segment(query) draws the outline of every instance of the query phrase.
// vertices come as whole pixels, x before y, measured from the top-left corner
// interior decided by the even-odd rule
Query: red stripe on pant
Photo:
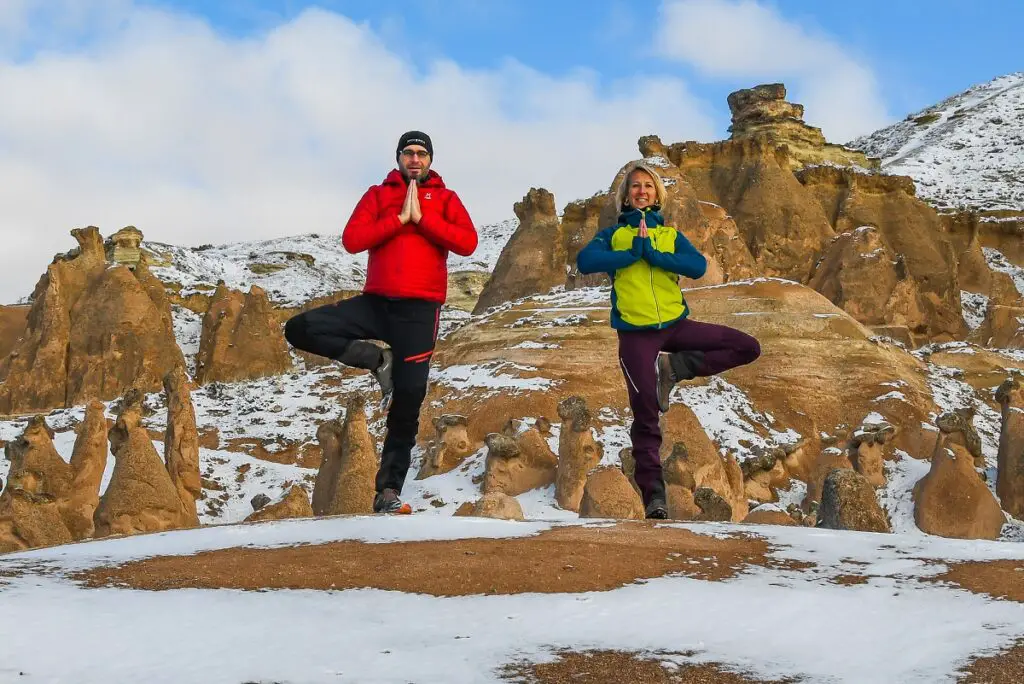
[[[411,356],[405,358],[404,361],[409,362],[423,362],[429,360],[433,353],[433,350],[423,353]]]

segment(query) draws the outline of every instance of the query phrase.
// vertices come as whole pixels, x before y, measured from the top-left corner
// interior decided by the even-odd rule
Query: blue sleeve
[[[625,251],[616,251],[611,248],[611,237],[615,229],[614,227],[600,231],[577,256],[577,266],[581,274],[588,274],[604,272],[612,274],[616,271],[631,265],[639,259],[640,255],[637,250]]]
[[[706,271],[707,265],[706,259],[690,242],[681,232],[677,231],[675,241],[675,253],[661,252],[655,249],[648,238],[645,242],[643,255],[644,259],[653,266],[694,279],[702,277]]]

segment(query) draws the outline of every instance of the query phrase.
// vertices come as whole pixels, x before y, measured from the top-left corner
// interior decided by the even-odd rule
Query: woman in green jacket
[[[679,276],[698,279],[706,271],[706,260],[680,231],[665,225],[660,211],[668,196],[658,173],[639,161],[628,169],[616,193],[616,202],[621,212],[615,225],[600,231],[577,257],[578,270],[583,274],[605,272],[611,277],[611,324],[618,332],[620,361],[634,418],[630,431],[635,463],[635,480],[643,496],[647,518],[667,518],[667,503],[659,453],[662,440],[658,412],[668,412],[671,389],[678,381],[716,374],[753,361],[760,355],[760,346],[755,338],[729,327],[689,320],[689,309],[679,285]]]

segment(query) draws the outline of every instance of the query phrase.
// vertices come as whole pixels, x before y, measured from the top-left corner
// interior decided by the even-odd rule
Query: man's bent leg
[[[415,444],[419,426],[419,414],[427,389],[430,362],[436,341],[440,304],[418,300],[399,300],[387,302],[389,333],[387,340],[393,353],[393,397],[387,419],[387,432],[382,450],[381,465],[376,478],[376,488],[378,493],[387,487],[401,493],[410,465],[412,448]]]
[[[363,340],[372,339],[383,339],[384,333],[381,321],[383,313],[379,308],[378,298],[366,295],[359,295],[354,297],[308,311],[297,315],[288,320],[285,326],[285,336],[290,345],[298,349],[339,361],[353,367],[374,370],[381,364],[382,352],[379,347]]]

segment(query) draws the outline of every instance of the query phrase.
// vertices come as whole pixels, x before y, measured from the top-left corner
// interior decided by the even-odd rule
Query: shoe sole
[[[391,511],[374,511],[375,514],[380,515],[407,515],[412,514],[412,510],[411,505],[407,503],[404,503],[396,509]]]

